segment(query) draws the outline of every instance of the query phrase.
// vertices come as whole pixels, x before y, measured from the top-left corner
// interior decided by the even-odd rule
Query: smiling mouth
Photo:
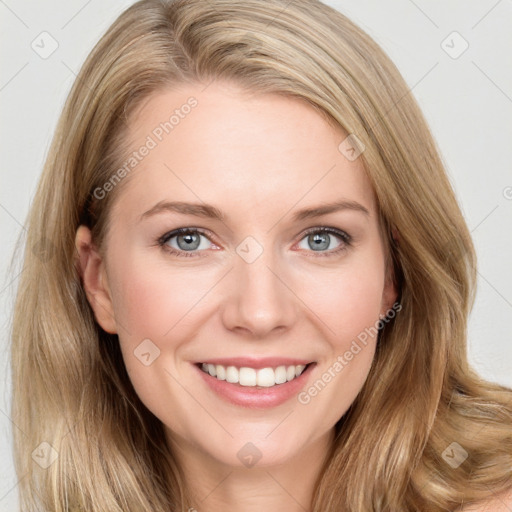
[[[245,387],[272,387],[287,383],[299,377],[312,365],[317,364],[312,362],[305,365],[282,365],[274,367],[267,367],[258,369],[245,366],[241,367],[220,365],[222,364],[200,363],[196,364],[201,370],[218,380]]]

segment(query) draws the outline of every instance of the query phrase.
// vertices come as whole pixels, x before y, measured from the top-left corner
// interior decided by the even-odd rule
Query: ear
[[[381,308],[381,317],[385,317],[396,301],[398,296],[397,288],[395,280],[392,271],[386,271],[386,277],[382,295]]]
[[[382,295],[381,306],[381,310],[380,314],[381,318],[386,317],[393,306],[396,302],[398,297],[398,287],[394,270],[394,267],[391,256],[390,254],[386,259],[385,270],[385,280]]]
[[[394,274],[394,267],[392,258],[390,252],[386,256],[385,272],[386,274],[381,303],[381,312],[380,314],[381,318],[386,316],[389,311],[395,303],[398,297],[396,277]],[[391,244],[399,245],[400,236],[397,227],[391,226]],[[388,250],[391,251],[392,249],[388,243]]]
[[[97,323],[107,332],[113,334],[117,333],[116,321],[115,320],[111,292],[108,283],[106,268],[105,263],[98,251],[92,242],[90,229],[82,224],[77,230],[75,240],[75,246],[77,251],[78,257],[77,265],[88,301],[92,307]]]

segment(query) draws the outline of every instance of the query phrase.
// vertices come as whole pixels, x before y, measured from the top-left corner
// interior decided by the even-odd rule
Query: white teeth
[[[247,386],[256,386],[257,379],[256,378],[257,373],[255,369],[251,368],[243,367],[239,369],[239,381],[240,385]]]
[[[277,384],[282,384],[295,378],[301,375],[306,366],[300,365],[280,366],[274,369],[270,367],[255,370],[257,369],[246,367],[238,368],[234,366],[228,366],[209,364],[203,363],[201,367],[203,371],[220,380],[225,380],[230,383],[238,383],[243,386],[252,387],[258,386],[265,387],[271,387]]]
[[[226,378],[226,372],[225,368],[221,365],[216,365],[216,375],[217,379],[221,380],[225,380]]]
[[[239,378],[238,371],[235,367],[231,366],[230,366],[226,368],[226,381],[230,383],[237,383]]]
[[[275,371],[271,368],[265,368],[259,370],[255,372],[257,384],[259,386],[267,387],[271,386],[275,384]],[[242,379],[241,382],[242,385]]]
[[[275,383],[277,384],[281,384],[287,382],[287,373],[286,368],[285,366],[281,366],[275,369]]]

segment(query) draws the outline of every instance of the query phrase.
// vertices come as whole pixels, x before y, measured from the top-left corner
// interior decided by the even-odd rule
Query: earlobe
[[[114,314],[111,292],[109,287],[105,264],[97,249],[92,242],[90,229],[82,224],[77,230],[75,238],[75,245],[77,253],[77,268],[81,278],[83,287],[90,305],[93,310],[96,320],[105,331],[113,334],[117,334],[117,329]]]

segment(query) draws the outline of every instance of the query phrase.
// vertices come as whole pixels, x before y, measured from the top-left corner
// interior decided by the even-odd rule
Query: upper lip
[[[256,369],[260,369],[270,367],[275,368],[281,366],[289,366],[306,365],[314,361],[294,358],[276,357],[255,358],[253,357],[236,357],[234,358],[218,358],[206,359],[195,364],[200,364],[202,363],[226,366],[234,366],[239,368],[244,367],[248,367]]]

